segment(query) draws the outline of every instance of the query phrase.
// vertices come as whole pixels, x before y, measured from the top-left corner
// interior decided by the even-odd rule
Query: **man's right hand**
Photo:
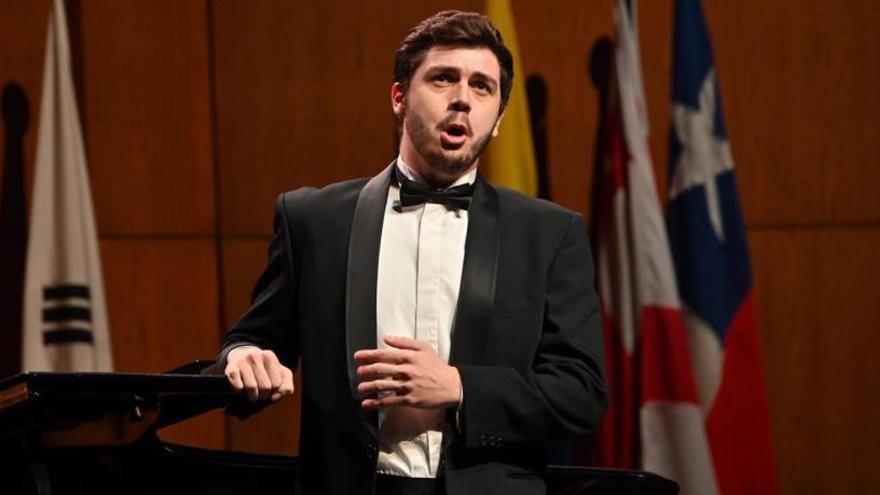
[[[252,401],[269,398],[273,402],[294,392],[293,375],[290,369],[280,364],[274,352],[253,346],[242,346],[231,350],[227,355],[227,364],[224,372],[232,387],[238,391],[244,390],[248,398]]]

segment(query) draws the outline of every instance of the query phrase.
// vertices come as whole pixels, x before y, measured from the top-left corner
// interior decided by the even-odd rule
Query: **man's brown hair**
[[[424,20],[412,28],[402,42],[395,55],[394,74],[394,81],[401,84],[404,94],[407,90],[413,74],[424,59],[426,52],[434,46],[461,47],[485,47],[492,51],[498,60],[500,67],[501,111],[506,107],[512,87],[513,79],[513,57],[504,44],[501,33],[486,16],[477,13],[448,10],[438,13]]]

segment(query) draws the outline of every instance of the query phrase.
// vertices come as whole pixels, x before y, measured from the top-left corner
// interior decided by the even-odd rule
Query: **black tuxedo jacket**
[[[448,412],[440,470],[450,494],[538,494],[546,492],[540,475],[545,466],[545,441],[594,431],[606,403],[600,314],[593,286],[593,269],[583,216],[550,203],[491,185],[478,174],[471,203],[460,292],[453,329],[450,363],[459,369],[465,395],[457,426],[454,411]],[[226,335],[220,362],[231,348],[247,343],[273,350],[290,368],[300,362],[302,408],[300,450],[300,489],[307,494],[372,494],[377,456],[377,413],[366,413],[360,406],[353,354],[357,349],[376,348],[376,289],[378,254],[392,165],[371,180],[357,179],[317,189],[306,188],[284,193],[277,198],[274,231],[265,268],[254,289],[252,306]]]

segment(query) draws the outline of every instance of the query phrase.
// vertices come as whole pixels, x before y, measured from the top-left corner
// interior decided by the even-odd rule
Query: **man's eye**
[[[484,82],[480,81],[475,81],[472,85],[473,87],[481,92],[488,93],[490,89],[488,85]]]
[[[434,77],[435,82],[436,81],[443,82],[449,82],[451,81],[451,77],[449,75],[445,74],[439,74]]]

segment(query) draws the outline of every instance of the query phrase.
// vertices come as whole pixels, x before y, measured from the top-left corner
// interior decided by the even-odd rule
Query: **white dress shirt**
[[[379,253],[377,284],[377,343],[380,348],[386,348],[382,338],[387,335],[408,337],[427,343],[448,363],[452,330],[460,288],[468,221],[468,211],[449,209],[444,205],[429,203],[404,208],[396,207],[399,199],[399,188],[393,180],[388,192]],[[395,407],[380,411],[378,472],[397,476],[431,478],[437,475],[442,439],[443,411],[402,407]],[[407,178],[418,182],[425,182],[398,156],[397,167]],[[477,173],[473,170],[455,182],[452,186],[474,182]]]

